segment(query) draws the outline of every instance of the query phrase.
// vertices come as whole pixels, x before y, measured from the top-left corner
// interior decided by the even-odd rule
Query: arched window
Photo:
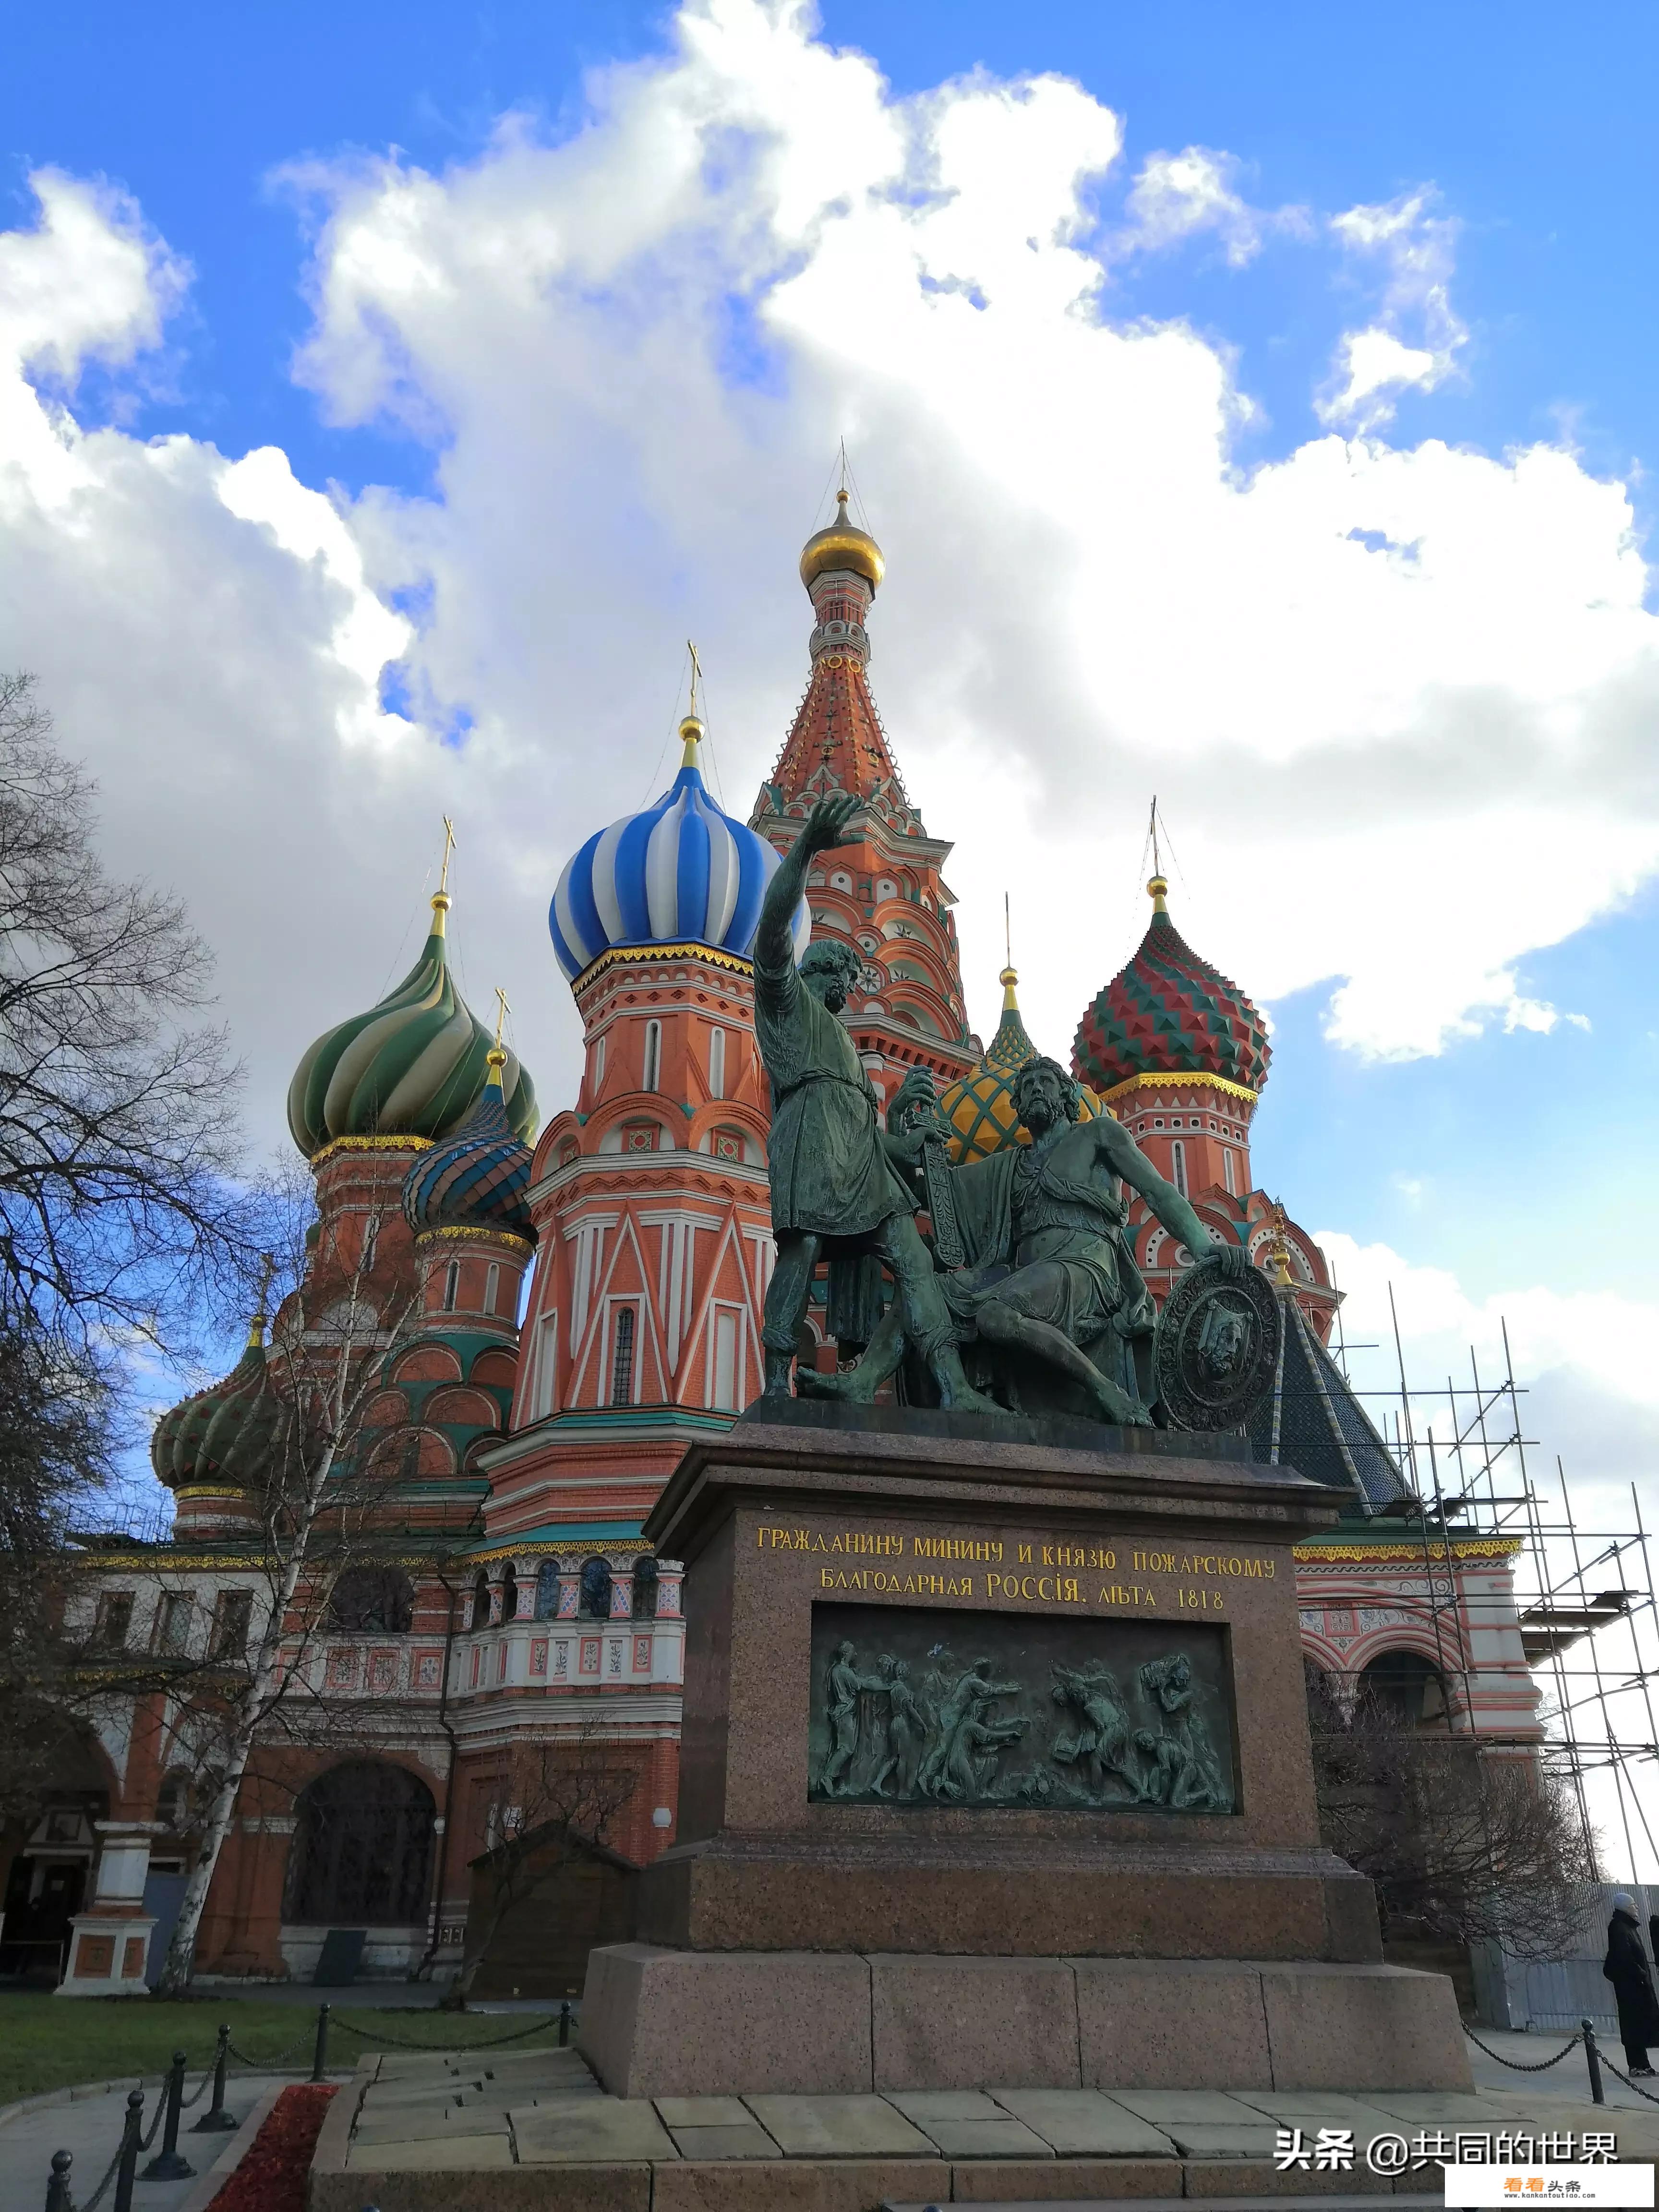
[[[637,1620],[651,1620],[656,1618],[659,1583],[657,1563],[652,1555],[641,1554],[634,1560],[632,1571],[632,1617]]]
[[[293,1923],[404,1925],[423,1921],[428,1905],[434,1814],[432,1795],[417,1778],[401,1769],[374,1761],[337,1766],[301,1793],[283,1914]]]
[[[408,1633],[412,1623],[415,1589],[408,1575],[397,1567],[364,1566],[346,1569],[337,1579],[330,1600],[331,1627],[346,1632]]]
[[[583,1562],[580,1579],[579,1612],[582,1617],[592,1620],[609,1620],[611,1609],[612,1576],[609,1565],[603,1558],[592,1557]]]
[[[556,1560],[542,1561],[538,1569],[535,1602],[535,1618],[539,1620],[557,1618],[559,1601],[559,1572]]]
[[[635,1327],[635,1311],[632,1306],[621,1306],[615,1311],[611,1401],[613,1407],[627,1407],[634,1402],[634,1364]]]
[[[592,1047],[591,1084],[592,1091],[596,1093],[604,1080],[605,1064],[606,1038],[602,1036],[594,1040]]]
[[[1185,1146],[1183,1141],[1176,1140],[1171,1144],[1171,1179],[1176,1190],[1184,1197],[1188,1195]]]
[[[1222,1150],[1224,1184],[1229,1194],[1237,1194],[1235,1158],[1231,1146],[1223,1146]]]
[[[485,1312],[493,1316],[496,1311],[499,1293],[501,1272],[499,1263],[492,1262],[487,1267],[484,1305]]]
[[[515,1570],[509,1561],[505,1570],[502,1583],[501,1619],[508,1622],[517,1617],[517,1583]]]
[[[372,1273],[374,1267],[378,1241],[379,1222],[371,1218],[365,1230],[362,1241],[360,1265],[361,1272],[365,1274]]]
[[[717,1024],[711,1029],[708,1064],[708,1086],[711,1098],[720,1099],[726,1096],[726,1031]]]
[[[1359,1684],[1362,1695],[1400,1725],[1410,1728],[1429,1725],[1446,1726],[1447,1703],[1444,1681],[1437,1668],[1424,1655],[1407,1650],[1393,1650],[1379,1654],[1361,1670]]]
[[[490,1603],[489,1588],[487,1576],[481,1571],[475,1580],[471,1609],[471,1627],[475,1632],[489,1626]]]
[[[183,1832],[190,1825],[190,1790],[188,1776],[173,1772],[165,1778],[158,1794],[155,1812],[155,1820],[173,1833]]]
[[[453,1311],[456,1308],[460,1271],[459,1263],[452,1260],[447,1266],[442,1304],[444,1311]]]
[[[661,1042],[661,1025],[659,1021],[653,1019],[647,1022],[641,1088],[647,1091],[654,1091],[659,1088],[660,1072]]]

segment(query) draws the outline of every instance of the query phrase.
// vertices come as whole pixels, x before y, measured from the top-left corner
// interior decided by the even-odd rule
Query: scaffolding
[[[1560,1455],[1540,1471],[1538,1440],[1525,1434],[1506,1325],[1498,1375],[1484,1374],[1471,1346],[1468,1380],[1424,1388],[1409,1379],[1391,1287],[1392,1378],[1385,1387],[1366,1389],[1353,1380],[1351,1355],[1384,1349],[1345,1340],[1339,1307],[1331,1352],[1389,1447],[1411,1496],[1393,1510],[1423,1549],[1425,1598],[1397,1601],[1426,1616],[1443,1682],[1461,1680],[1466,1725],[1477,1726],[1474,1678],[1486,1671],[1469,1644],[1480,1628],[1517,1628],[1540,1702],[1533,1726],[1523,1732],[1479,1729],[1483,1747],[1535,1756],[1572,1792],[1597,1880],[1608,1880],[1609,1846],[1623,1845],[1623,1881],[1659,1879],[1659,1726],[1653,1687],[1659,1668],[1659,1622],[1647,1528],[1635,1484],[1628,1484],[1629,1513],[1610,1516],[1622,1525],[1591,1528],[1581,1516]],[[1460,1592],[1452,1546],[1469,1536],[1515,1539],[1514,1608],[1486,1617]],[[1614,1833],[1598,1832],[1597,1816],[1617,1814]]]

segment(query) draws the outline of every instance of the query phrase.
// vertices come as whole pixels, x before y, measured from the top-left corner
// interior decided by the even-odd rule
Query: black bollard
[[[561,2004],[558,2039],[558,2046],[563,2048],[568,2045],[571,2008],[567,2000]]]
[[[120,2149],[112,2212],[131,2212],[133,2190],[143,2129],[143,2108],[145,2094],[140,2087],[128,2094],[126,2117]]]
[[[1605,2106],[1605,2097],[1595,2028],[1591,2019],[1584,2018],[1580,2021],[1584,2040],[1591,2094],[1594,2103],[1598,2106]]]
[[[230,2031],[228,2023],[219,2027],[211,2103],[208,2112],[193,2125],[192,2132],[233,2131],[240,2123],[224,2110],[224,2102]]]
[[[166,2089],[167,2100],[161,2149],[144,2169],[143,2178],[147,2179],[177,2179],[192,2177],[196,2171],[176,2148],[180,2121],[186,2054],[179,2050],[175,2051]]]
[[[45,2212],[75,2212],[70,2190],[70,2175],[73,2155],[68,2149],[60,2149],[52,2155]]]
[[[319,2003],[311,2080],[314,2083],[323,2082],[326,2077],[327,2056],[330,2006],[326,2002]]]

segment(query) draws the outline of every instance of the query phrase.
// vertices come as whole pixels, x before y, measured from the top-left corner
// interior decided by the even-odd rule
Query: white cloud
[[[1330,231],[1348,253],[1381,262],[1388,273],[1377,322],[1344,335],[1339,344],[1334,386],[1318,405],[1322,420],[1364,433],[1390,420],[1399,394],[1408,387],[1430,392],[1452,374],[1468,334],[1450,305],[1449,286],[1455,259],[1455,224],[1434,212],[1434,195],[1425,189],[1383,204],[1355,207],[1332,219]],[[1403,326],[1415,331],[1421,343],[1409,343],[1401,334]]]
[[[544,903],[563,857],[589,829],[646,796],[669,731],[684,636],[702,648],[726,804],[744,813],[799,696],[808,620],[793,566],[837,436],[845,432],[890,569],[873,618],[876,690],[913,792],[953,856],[970,994],[993,1022],[1001,890],[1011,888],[1028,1019],[1051,1050],[1139,934],[1146,911],[1135,875],[1147,793],[1156,788],[1182,839],[1176,915],[1193,941],[1263,999],[1329,978],[1337,1041],[1371,1054],[1432,1053],[1488,1023],[1543,1024],[1524,959],[1605,912],[1659,866],[1650,746],[1659,660],[1626,494],[1547,444],[1501,457],[1381,435],[1322,436],[1247,474],[1231,448],[1248,399],[1218,346],[1184,324],[1117,319],[1090,194],[1121,152],[1117,117],[1074,83],[975,76],[899,100],[866,58],[820,45],[796,6],[695,0],[665,55],[599,74],[581,125],[556,143],[511,118],[479,157],[431,176],[394,157],[307,166],[315,325],[299,369],[332,421],[399,423],[434,447],[430,498],[309,488],[274,448],[229,459],[201,441],[85,429],[26,381],[27,366],[153,346],[178,277],[131,210],[94,187],[44,179],[42,224],[3,241],[21,283],[0,466],[0,587],[70,742],[104,776],[115,854],[184,888],[222,955],[227,1007],[253,1060],[253,1106],[271,1127],[291,1060],[316,1029],[383,986],[410,930],[441,808],[462,824],[457,948],[519,1008],[519,1040],[549,1100],[571,1088],[574,1025],[544,937]],[[1409,353],[1455,354],[1444,300],[1450,228],[1421,196],[1337,219],[1355,264],[1384,272],[1376,325]],[[1243,246],[1249,213],[1225,157],[1192,149],[1140,171],[1140,219]],[[376,697],[380,659],[397,663],[398,714]]]
[[[1270,231],[1306,236],[1310,228],[1305,210],[1293,207],[1269,212],[1251,206],[1236,188],[1243,165],[1231,155],[1194,145],[1174,155],[1158,151],[1146,158],[1135,179],[1126,202],[1131,222],[1113,243],[1112,251],[1164,251],[1206,232],[1218,236],[1230,266],[1243,267],[1257,255]]]
[[[1351,1346],[1350,1369],[1361,1387],[1392,1402],[1399,1377],[1393,1333],[1397,1316],[1407,1376],[1413,1389],[1432,1394],[1413,1409],[1420,1442],[1432,1425],[1442,1453],[1455,1428],[1442,1384],[1449,1377],[1467,1392],[1477,1371],[1488,1393],[1513,1366],[1531,1472],[1540,1490],[1559,1501],[1553,1460],[1560,1454],[1579,1506],[1607,1525],[1629,1525],[1628,1483],[1639,1482],[1653,1508],[1659,1435],[1659,1367],[1651,1352],[1659,1337],[1659,1303],[1610,1291],[1560,1292],[1542,1283],[1515,1285],[1481,1297],[1472,1296],[1449,1270],[1419,1265],[1383,1243],[1361,1245],[1343,1232],[1323,1230],[1316,1234],[1345,1296],[1341,1326]],[[1459,1425],[1468,1425],[1474,1401],[1467,1396],[1459,1407]],[[1504,1433],[1501,1410],[1491,1416],[1491,1435]],[[1455,1487],[1443,1464],[1442,1483]]]

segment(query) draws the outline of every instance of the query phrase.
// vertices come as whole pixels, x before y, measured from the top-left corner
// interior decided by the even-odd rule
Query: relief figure
[[[1139,1671],[1142,1692],[1158,1706],[1165,1723],[1160,1732],[1139,1731],[1135,1741],[1154,1761],[1147,1793],[1156,1802],[1175,1809],[1227,1808],[1231,1795],[1224,1784],[1206,1725],[1195,1703],[1190,1661],[1184,1652],[1145,1663]]]
[[[928,1731],[928,1722],[909,1682],[907,1663],[901,1658],[886,1654],[877,1662],[888,1700],[887,1753],[870,1786],[873,1796],[891,1795],[902,1799],[915,1796],[917,1770]],[[893,1787],[890,1794],[886,1787],[890,1778]]]
[[[819,1784],[826,1796],[848,1795],[848,1779],[859,1748],[861,1692],[884,1691],[887,1686],[882,1680],[860,1677],[854,1663],[854,1645],[845,1640],[836,1648],[827,1674],[826,1714],[831,1735],[831,1748],[824,1762]]]
[[[1135,1802],[1150,1796],[1133,1757],[1135,1735],[1114,1674],[1099,1665],[1086,1671],[1054,1664],[1052,1698],[1078,1724],[1074,1733],[1055,1736],[1050,1754],[1057,1763],[1073,1767],[1082,1778],[1090,1797],[1103,1797],[1112,1775],[1127,1784]]]

